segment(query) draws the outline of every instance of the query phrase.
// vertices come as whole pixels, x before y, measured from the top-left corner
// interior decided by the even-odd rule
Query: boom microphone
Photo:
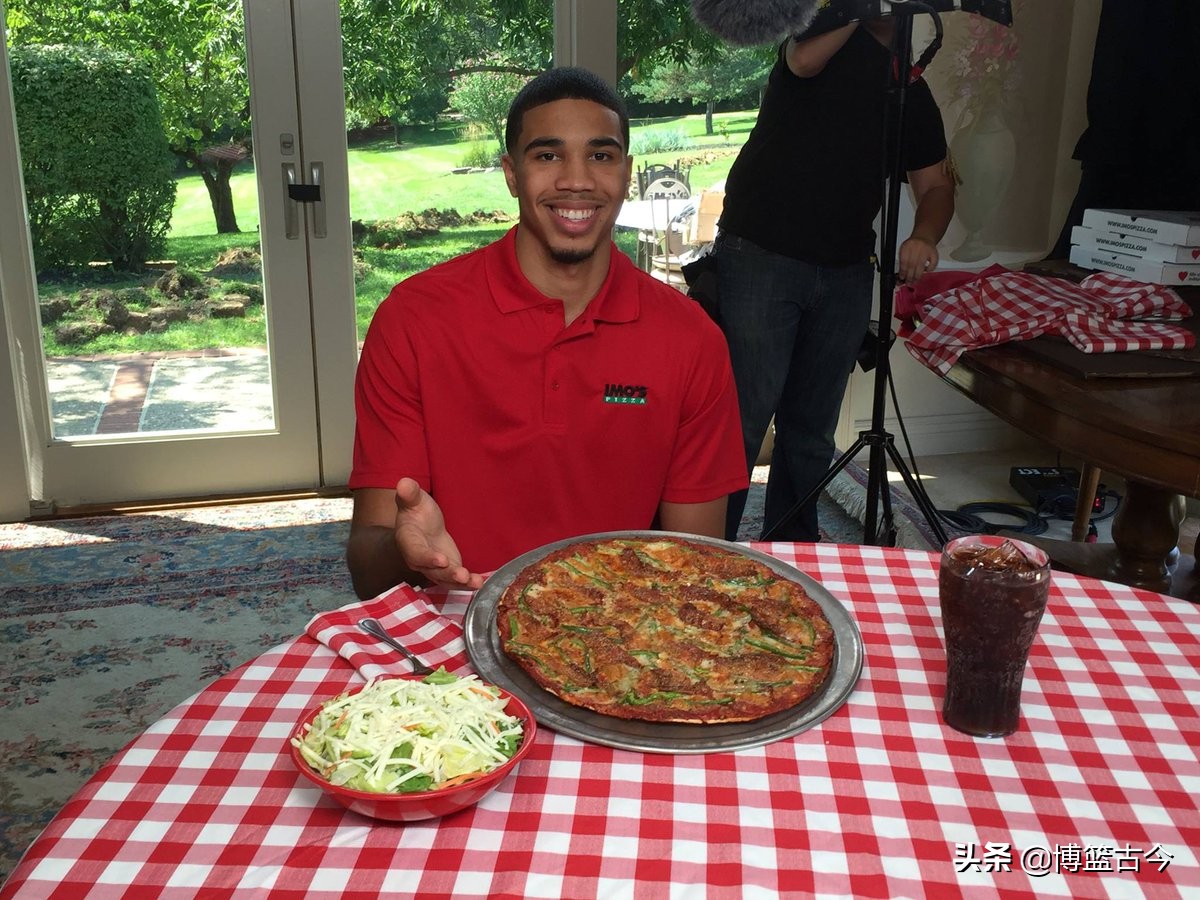
[[[753,46],[776,42],[786,35],[798,34],[808,28],[823,0],[692,0],[693,17],[703,26],[730,43],[742,46]]]

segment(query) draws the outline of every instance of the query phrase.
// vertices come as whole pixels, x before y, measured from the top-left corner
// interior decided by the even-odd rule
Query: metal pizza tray
[[[826,719],[845,702],[857,682],[863,665],[864,651],[859,628],[844,606],[813,578],[762,552],[719,539],[656,531],[621,531],[580,536],[551,543],[520,556],[496,571],[472,598],[464,618],[465,646],[478,676],[515,694],[531,709],[539,724],[581,740],[623,749],[657,753],[698,754],[731,751],[759,746],[799,734]],[[675,537],[734,551],[762,563],[780,575],[800,584],[823,610],[833,630],[835,649],[830,674],[816,694],[797,706],[754,721],[706,725],[650,722],[612,717],[566,703],[537,684],[501,649],[496,619],[498,600],[522,569],[565,545],[588,540],[621,538],[652,539]]]

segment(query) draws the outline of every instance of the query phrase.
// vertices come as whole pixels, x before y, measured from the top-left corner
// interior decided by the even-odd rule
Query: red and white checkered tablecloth
[[[1114,273],[1102,272],[1091,275],[1078,284],[1068,280],[993,267],[974,278],[915,303],[919,324],[907,337],[906,347],[916,359],[944,376],[965,351],[1051,334],[1063,337],[1085,354],[1145,350],[1181,350],[1195,347],[1195,335],[1184,327],[1167,323],[1188,318],[1192,309],[1171,288],[1139,282]]]
[[[340,809],[294,772],[284,746],[304,709],[362,679],[348,661],[307,635],[262,655],[180,705],[112,760],[69,802],[27,852],[0,897],[547,897],[1086,897],[1200,897],[1200,712],[1200,609],[1182,601],[1109,583],[1057,573],[1027,673],[1021,729],[1005,740],[972,739],[940,722],[944,664],[936,585],[936,557],[920,552],[852,546],[757,544],[815,577],[850,610],[862,630],[866,663],[857,687],[841,710],[803,734],[754,749],[699,755],[645,754],[588,744],[543,729],[516,774],[476,807],[443,819],[403,825],[376,823]],[[455,644],[463,597],[401,607],[402,594],[364,604],[431,661]]]

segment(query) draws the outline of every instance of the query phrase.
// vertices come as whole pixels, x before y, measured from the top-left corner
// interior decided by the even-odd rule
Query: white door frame
[[[20,198],[20,202],[0,203],[0,287],[0,521],[16,521],[29,515],[29,499],[40,490],[40,480],[28,463],[33,457],[33,436],[28,424],[32,415],[24,379],[30,368],[25,359],[25,346],[18,336],[29,332],[28,314],[35,308],[31,252],[27,226],[10,78],[2,78],[0,82],[0,159],[13,159],[14,165],[0,167],[0,197]],[[4,2],[0,0],[0,71],[9,72]],[[34,358],[40,362],[40,350],[35,348]]]
[[[53,441],[42,359],[34,272],[23,203],[0,203],[0,242],[5,264],[0,269],[0,300],[4,301],[0,353],[0,416],[17,426],[0,432],[0,459],[5,473],[0,482],[0,515],[7,521],[28,517],[30,501],[69,505],[341,486],[348,479],[353,430],[352,384],[357,355],[345,147],[340,42],[328,38],[339,33],[337,0],[296,1],[297,51],[304,61],[304,72],[294,69],[291,0],[245,0],[247,42],[260,206],[264,287],[271,297],[267,346],[284,351],[271,354],[275,428],[258,433],[192,436],[152,433]],[[324,163],[324,239],[311,237],[317,211],[301,207],[301,230],[293,239],[284,239],[283,154],[279,134],[294,134],[293,157],[301,181],[307,182],[313,161]],[[0,168],[0,196],[23,198],[6,49],[0,46],[6,90],[0,92],[0,152],[14,162]],[[312,147],[303,145],[300,122],[311,123]]]

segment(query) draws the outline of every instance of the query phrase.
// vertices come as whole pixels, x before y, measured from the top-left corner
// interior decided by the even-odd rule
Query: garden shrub
[[[469,145],[461,161],[461,166],[472,168],[489,168],[498,164],[497,154],[483,142],[477,142]]]
[[[117,271],[141,271],[146,261],[163,252],[175,198],[174,161],[165,136],[153,80],[147,65],[126,54],[91,46],[27,46],[10,48],[10,59],[32,243],[38,269],[80,266],[95,260],[110,261]]]
[[[692,143],[686,132],[682,128],[670,129],[662,129],[648,129],[634,136],[631,143],[630,155],[639,156],[654,153],[687,150]]]

